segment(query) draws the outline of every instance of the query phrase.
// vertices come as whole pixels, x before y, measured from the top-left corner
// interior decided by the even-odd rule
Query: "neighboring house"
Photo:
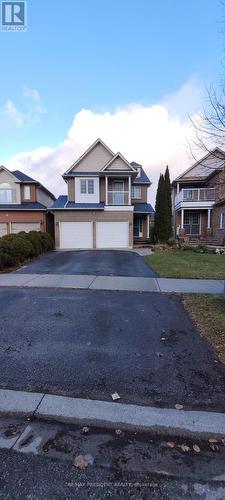
[[[71,248],[132,248],[134,239],[148,239],[150,220],[154,212],[152,206],[147,203],[147,191],[151,183],[140,164],[130,163],[119,153],[114,154],[99,138],[66,172],[63,177],[67,184],[68,195],[59,197],[51,207],[55,215],[55,232],[56,248],[66,249]]]
[[[200,160],[178,177],[175,180],[172,184],[173,187],[172,194],[175,232],[177,237],[186,237],[190,239],[220,244],[223,243],[225,236],[225,153],[217,147]]]
[[[50,206],[55,198],[53,194],[49,192],[46,188],[37,181],[26,175],[19,170],[11,171],[0,165],[0,237],[7,234],[23,231],[29,232],[30,230],[44,231],[48,229],[47,225],[51,223],[51,215],[46,216],[46,208]]]

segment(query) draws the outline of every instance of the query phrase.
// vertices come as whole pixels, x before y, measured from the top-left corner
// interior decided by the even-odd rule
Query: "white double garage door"
[[[59,231],[60,233],[60,249],[92,249],[94,246],[93,231],[94,229],[93,222],[61,222]],[[96,248],[125,248],[129,247],[129,222],[96,222]]]
[[[35,230],[36,231],[40,231],[40,223],[33,223],[29,222],[25,223],[14,223],[12,222],[10,226],[11,233],[15,234],[20,232],[23,231],[27,232]],[[5,223],[1,223],[0,221],[0,237],[1,237],[7,234],[7,224]]]

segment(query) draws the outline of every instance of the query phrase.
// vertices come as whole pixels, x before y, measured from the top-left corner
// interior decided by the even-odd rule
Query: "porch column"
[[[179,194],[179,183],[177,183],[177,194]]]
[[[105,195],[106,205],[108,205],[108,176],[106,176],[105,179]]]
[[[181,229],[183,229],[184,223],[184,209],[182,209],[181,212]]]
[[[128,181],[128,192],[129,190],[128,195],[128,204],[131,205],[131,176],[129,176]]]
[[[211,209],[208,209],[207,220],[207,229],[210,229],[211,227]]]
[[[149,238],[149,215],[147,215],[147,238]]]

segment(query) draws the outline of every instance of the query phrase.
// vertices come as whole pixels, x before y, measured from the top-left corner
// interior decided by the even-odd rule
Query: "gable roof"
[[[131,170],[132,172],[136,172],[136,169],[125,159],[121,153],[117,152],[106,164],[101,170],[101,172],[109,169],[110,165],[112,168],[112,164],[119,158],[125,165],[129,169],[125,168],[125,170]],[[120,170],[122,169],[118,169],[116,170]]]
[[[4,171],[5,171],[13,177],[14,177],[16,183],[17,178],[14,173],[5,167],[6,166],[1,165],[0,168],[0,173],[2,169]]]
[[[176,182],[180,180],[202,180],[206,179],[217,171],[222,169],[224,166],[218,164],[223,160],[225,165],[225,152],[217,147],[207,153],[204,157],[197,161],[190,167],[177,177],[173,182]],[[210,157],[214,158],[215,164],[217,161],[218,165],[213,166],[213,161],[211,166],[209,161]],[[199,171],[197,170],[199,166]],[[207,162],[209,163],[207,166]],[[215,155],[218,154],[218,156]],[[205,161],[205,166],[204,164]]]
[[[10,172],[20,181],[23,182],[27,182],[38,183],[37,181],[20,171],[19,170],[15,170]]]
[[[18,170],[11,171],[6,168],[7,167],[1,166],[0,167],[0,172],[2,168],[4,170],[7,172],[12,175],[19,184],[24,183],[31,183],[35,184],[44,192],[50,197],[54,200],[55,200],[55,197],[53,193],[52,193],[44,186],[39,182],[36,180],[35,180],[29,176]]]
[[[65,173],[64,175],[66,175],[73,170],[73,168],[91,152],[98,144],[100,144],[110,153],[113,158],[114,154],[108,146],[99,138],[79,157]]]

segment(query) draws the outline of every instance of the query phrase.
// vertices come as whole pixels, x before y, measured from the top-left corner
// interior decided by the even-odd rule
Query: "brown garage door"
[[[1,223],[0,221],[0,237],[1,237],[7,234],[7,224],[5,223]]]
[[[23,231],[27,232],[32,231],[40,231],[40,223],[34,223],[29,222],[25,223],[12,223],[11,228],[11,232],[13,233],[17,233]]]

